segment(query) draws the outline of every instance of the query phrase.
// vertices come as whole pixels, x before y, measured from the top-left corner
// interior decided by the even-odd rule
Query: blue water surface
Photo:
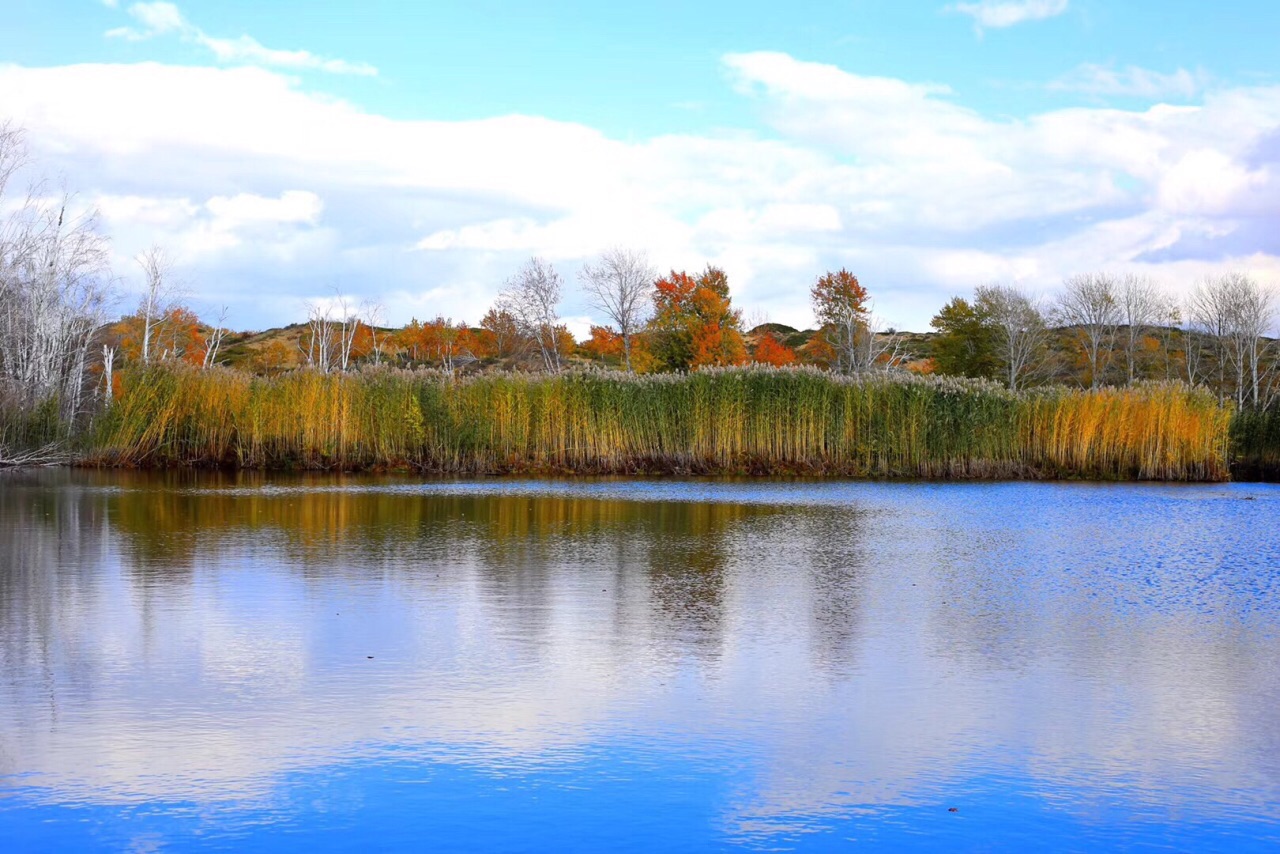
[[[47,472],[0,479],[0,840],[12,851],[308,850],[577,851],[624,850],[1277,850],[1280,836],[1280,489],[1267,485],[976,484],[657,480],[419,482],[390,478]]]

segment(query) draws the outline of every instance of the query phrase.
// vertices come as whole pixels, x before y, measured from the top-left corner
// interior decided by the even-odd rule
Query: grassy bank
[[[1072,477],[1217,480],[1227,477],[1228,414],[1206,393],[1176,383],[1087,392],[1053,389],[1015,395],[987,382],[913,377],[850,379],[811,369],[723,369],[684,375],[633,377],[619,374],[487,375],[456,381],[437,373],[387,370],[325,375],[303,371],[266,379],[228,370],[162,369],[126,374],[118,401],[97,425],[89,461],[109,465],[227,465],[257,468],[403,468],[448,473],[565,472],[602,473],[802,473],[862,476],[980,477]]]

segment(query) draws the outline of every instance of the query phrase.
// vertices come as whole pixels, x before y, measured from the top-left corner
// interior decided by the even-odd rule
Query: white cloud
[[[1202,72],[1183,69],[1170,73],[1163,73],[1133,66],[1117,69],[1104,65],[1084,64],[1049,84],[1050,90],[1071,91],[1100,96],[1128,96],[1152,99],[1175,97],[1187,100],[1193,98],[1204,90],[1207,82],[1207,75]]]
[[[979,0],[979,2],[959,3],[946,8],[951,11],[972,17],[979,29],[989,29],[1004,28],[1031,21],[1043,20],[1064,14],[1068,9],[1070,0]]]
[[[166,2],[138,2],[129,7],[128,12],[141,26],[141,28],[121,27],[110,30],[105,34],[109,37],[120,38],[132,41],[142,41],[156,36],[174,33],[180,33],[195,36],[199,31],[187,22],[174,4]]]
[[[314,193],[294,190],[284,192],[277,198],[269,198],[244,192],[233,197],[218,196],[212,198],[204,205],[214,216],[221,227],[230,230],[247,225],[267,223],[298,223],[315,224],[324,208],[320,198]]]
[[[136,290],[134,256],[147,245],[163,245],[181,267],[207,271],[211,265],[224,271],[238,268],[269,267],[297,263],[311,253],[332,253],[331,233],[320,224],[324,204],[315,193],[291,190],[274,197],[243,193],[232,196],[212,196],[202,201],[180,196],[147,196],[100,193],[87,199],[98,212],[106,230],[114,239],[114,268],[124,276],[125,290]],[[255,288],[251,280],[234,292],[244,301],[242,317],[266,309],[272,295]],[[227,302],[227,292],[219,285],[196,281],[191,294],[198,302],[217,305]],[[286,307],[293,312],[297,304]]]
[[[212,52],[218,61],[226,63],[242,63],[299,70],[319,70],[331,73],[370,76],[377,75],[377,69],[368,63],[323,58],[304,50],[284,50],[269,48],[247,35],[231,38],[214,37],[187,21],[175,4],[167,2],[139,2],[129,6],[128,13],[141,26],[112,28],[105,36],[132,41],[143,41],[159,36],[176,34],[185,41],[199,45]]]
[[[0,65],[0,112],[23,124],[41,162],[98,201],[122,259],[159,239],[190,260],[192,286],[241,307],[237,316],[254,326],[296,320],[301,299],[334,286],[358,296],[382,296],[391,321],[442,314],[475,321],[523,258],[535,253],[552,259],[570,283],[580,261],[613,244],[644,248],[660,269],[724,265],[742,307],[797,326],[810,323],[807,286],[823,270],[847,264],[861,275],[889,324],[921,329],[946,297],[992,278],[1013,278],[1047,291],[1070,273],[1101,267],[1163,276],[1172,288],[1207,270],[1237,265],[1280,274],[1280,242],[1266,236],[1280,209],[1280,88],[1214,89],[1192,104],[1135,110],[1076,108],[1005,120],[966,107],[943,85],[862,76],[776,52],[726,56],[731,83],[760,110],[770,134],[667,135],[635,142],[620,141],[582,125],[522,115],[458,122],[394,120],[303,89],[295,79],[260,68],[190,68],[148,64],[27,68]],[[564,313],[581,317],[588,308],[571,286]]]
[[[1189,215],[1229,213],[1232,202],[1240,198],[1246,190],[1267,185],[1266,175],[1259,173],[1252,173],[1222,151],[1211,149],[1200,149],[1186,152],[1161,177],[1157,191],[1160,206],[1166,210]]]

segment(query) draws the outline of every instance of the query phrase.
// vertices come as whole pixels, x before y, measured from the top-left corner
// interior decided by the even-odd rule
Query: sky
[[[142,283],[134,256],[152,244],[167,248],[192,305],[209,318],[225,303],[234,327],[255,330],[302,319],[307,305],[342,295],[379,302],[390,324],[443,315],[476,323],[511,275],[533,254],[552,262],[566,280],[564,313],[579,336],[599,317],[575,285],[581,264],[611,246],[643,250],[658,270],[723,267],[746,318],[810,326],[809,286],[823,271],[845,267],[859,275],[887,327],[922,330],[946,299],[998,281],[1049,296],[1069,274],[1100,270],[1149,276],[1175,296],[1208,275],[1238,270],[1280,284],[1280,63],[1273,57],[1280,5],[1273,2],[1038,0],[649,3],[645,4],[243,0],[8,0],[0,40],[0,118],[24,128],[34,164],[27,179],[46,175],[98,210],[128,311]]]

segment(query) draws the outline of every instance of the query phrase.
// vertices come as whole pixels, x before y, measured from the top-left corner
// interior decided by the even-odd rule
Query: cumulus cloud
[[[957,3],[946,8],[951,11],[972,17],[979,29],[1005,28],[1026,22],[1046,19],[1062,15],[1068,10],[1070,0],[978,0],[978,2]]]
[[[185,41],[201,46],[212,52],[218,61],[226,63],[243,63],[299,70],[319,70],[337,74],[372,76],[377,75],[377,68],[367,63],[323,58],[304,50],[285,50],[269,48],[247,35],[231,38],[212,37],[188,21],[174,4],[167,2],[139,2],[130,6],[127,13],[136,21],[136,26],[118,27],[107,31],[105,36],[130,41],[144,41],[158,36],[177,35]]]
[[[1164,73],[1133,66],[1117,69],[1108,66],[1095,64],[1084,64],[1049,84],[1050,90],[1071,91],[1100,96],[1129,96],[1150,99],[1156,99],[1172,97],[1186,100],[1194,97],[1204,90],[1208,78],[1204,72],[1181,69],[1171,73]]]
[[[661,269],[724,265],[739,304],[795,326],[811,323],[807,287],[822,270],[848,265],[870,288],[887,323],[921,329],[946,297],[999,277],[1047,291],[1069,274],[1100,267],[1155,275],[1174,287],[1227,265],[1250,268],[1263,277],[1280,275],[1280,242],[1270,225],[1280,213],[1280,87],[1215,88],[1194,103],[1137,110],[1074,108],[1013,119],[992,117],[965,105],[944,84],[859,75],[775,52],[726,55],[729,83],[759,112],[765,131],[665,135],[637,141],[620,141],[581,124],[515,115],[468,121],[410,121],[369,113],[267,69],[113,65],[30,68],[0,65],[0,112],[26,126],[37,158],[99,202],[122,260],[158,239],[189,260],[191,284],[238,306],[254,326],[296,320],[302,300],[337,288],[356,297],[382,297],[392,322],[440,314],[476,321],[516,267],[531,254],[545,255],[572,283],[576,265],[610,245],[641,247]],[[566,316],[586,315],[586,303],[570,288]]]

